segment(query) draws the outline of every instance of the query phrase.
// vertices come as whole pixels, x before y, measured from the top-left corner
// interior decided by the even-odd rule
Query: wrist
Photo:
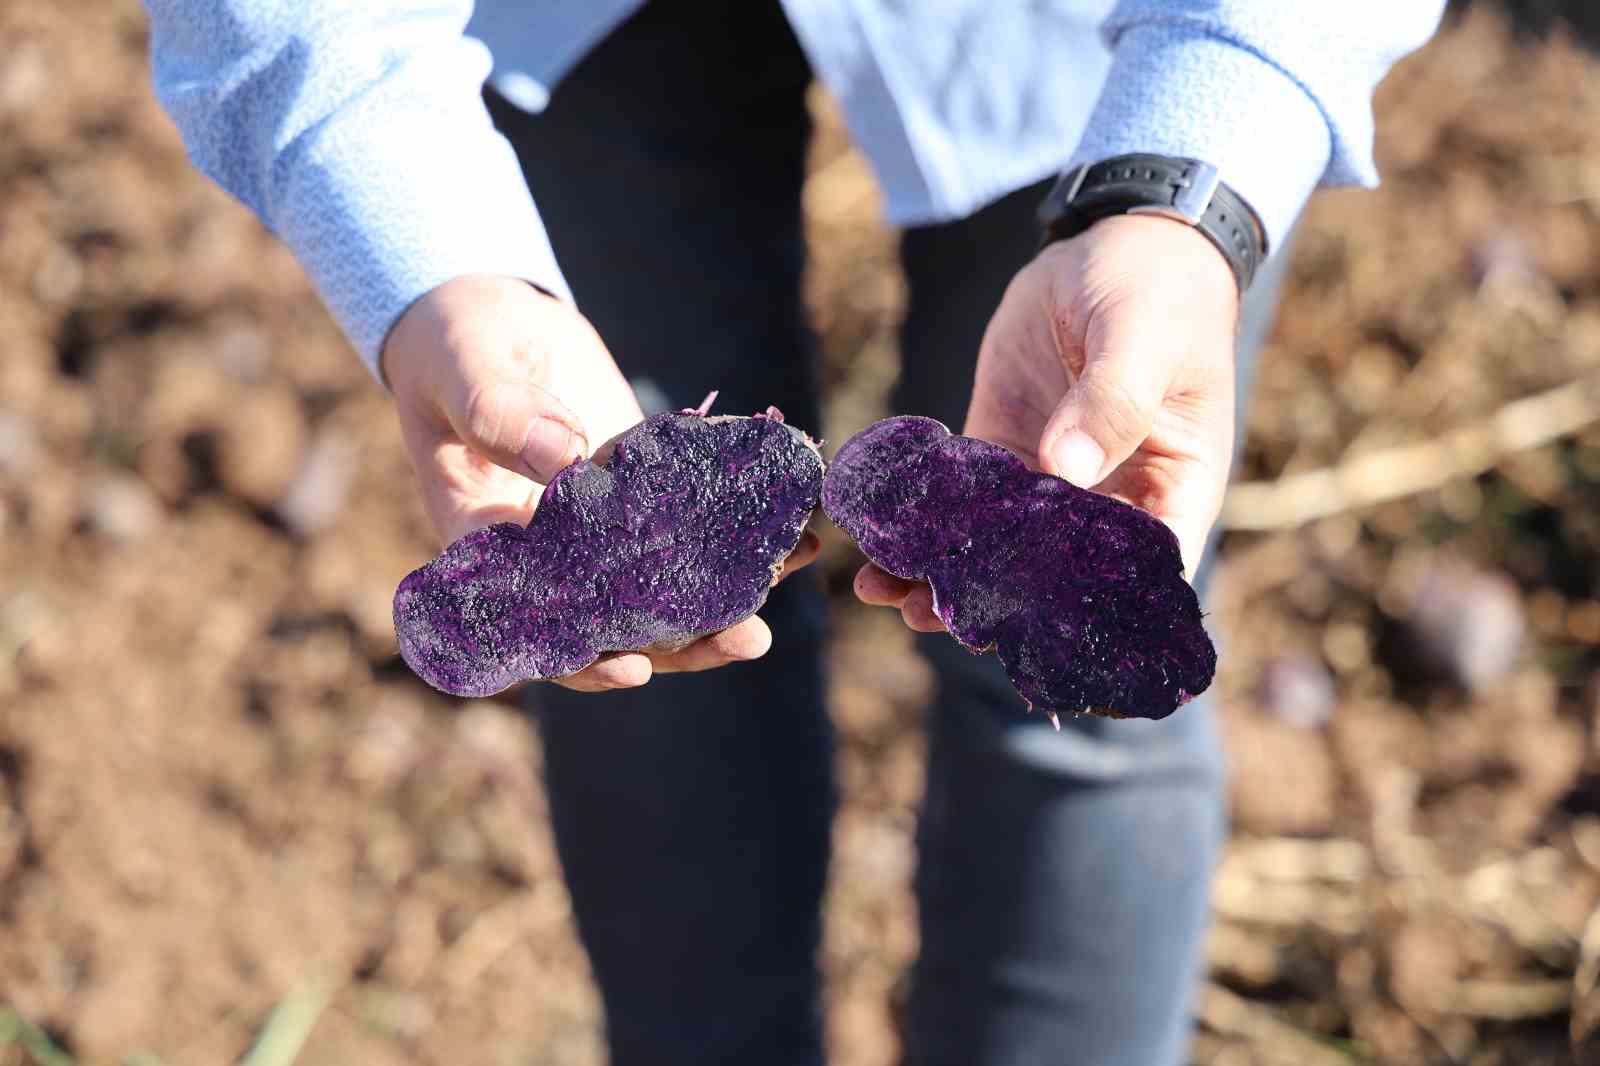
[[[1071,258],[1118,263],[1115,274],[1124,281],[1164,279],[1163,284],[1172,284],[1173,275],[1182,276],[1185,296],[1210,305],[1224,305],[1236,311],[1240,295],[1234,275],[1226,259],[1205,236],[1183,223],[1157,216],[1113,215],[1095,222],[1075,238],[1048,243],[1040,250],[1035,261],[1045,265],[1064,264]]]
[[[469,346],[466,340],[481,331],[476,324],[494,317],[574,313],[568,304],[549,292],[521,278],[492,274],[459,275],[425,292],[400,315],[379,352],[378,369],[381,381],[395,393],[412,393],[427,372],[443,363],[448,363],[457,349]]]
[[[1267,234],[1253,208],[1224,182],[1217,168],[1201,160],[1133,152],[1075,166],[1062,175],[1041,204],[1039,213],[1046,243],[1069,239],[1104,219],[1121,216],[1157,217],[1185,225],[1210,242],[1229,268],[1241,293],[1247,290],[1267,252]]]

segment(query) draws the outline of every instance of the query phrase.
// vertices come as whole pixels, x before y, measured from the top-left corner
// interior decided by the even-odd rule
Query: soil
[[[599,1017],[543,815],[537,738],[509,702],[448,700],[419,685],[397,661],[388,607],[397,580],[434,552],[384,396],[346,348],[291,258],[238,206],[193,172],[147,88],[142,17],[134,0],[10,0],[0,23],[0,998],[84,1063],[118,1063],[145,1049],[172,1066],[236,1060],[291,993],[328,995],[299,1063],[531,1063],[584,1066],[602,1061]],[[1361,1062],[1538,1066],[1600,1060],[1600,918],[1600,430],[1592,423],[1472,475],[1283,532],[1229,532],[1216,604],[1236,824],[1216,889],[1217,918],[1194,1061],[1212,1066]],[[1265,482],[1492,419],[1510,402],[1600,375],[1600,64],[1566,39],[1519,40],[1478,11],[1395,71],[1379,98],[1382,190],[1321,195],[1302,223],[1282,314],[1261,370],[1241,478]],[[858,607],[847,592],[856,556],[833,530],[822,562],[834,599],[834,688],[842,789],[823,963],[837,1066],[889,1066],[900,1053],[895,1018],[917,942],[909,884],[929,677],[893,616]],[[823,99],[806,204],[814,242],[810,296],[827,349],[828,439],[838,441],[880,413],[898,364],[893,332],[904,294],[870,177]],[[0,1043],[0,1063],[29,1061],[19,1046]]]

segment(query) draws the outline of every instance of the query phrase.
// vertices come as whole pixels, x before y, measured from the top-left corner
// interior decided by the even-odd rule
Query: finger
[[[861,601],[870,605],[899,607],[913,589],[919,586],[919,582],[903,579],[888,573],[872,563],[868,563],[859,570],[854,579],[854,591]]]
[[[772,642],[772,631],[759,617],[753,616],[733,626],[703,638],[676,652],[651,656],[656,673],[688,672],[711,669],[739,661],[747,661],[761,657],[769,650]]]
[[[1178,541],[1180,554],[1184,565],[1184,575],[1187,580],[1192,580],[1203,557],[1216,516],[1202,517],[1180,513],[1174,513],[1164,516],[1158,516],[1173,532]]]
[[[805,531],[795,549],[784,560],[781,568],[773,580],[774,586],[794,573],[812,563],[820,553],[821,546],[820,537],[809,531]]]
[[[545,485],[560,469],[586,454],[589,447],[578,417],[550,393],[531,382],[493,378],[468,382],[447,393],[443,412],[462,442],[502,467]]]
[[[648,656],[638,653],[619,653],[601,659],[578,673],[561,678],[554,679],[553,683],[575,691],[586,692],[596,692],[641,686],[649,681],[653,672],[653,664]]]
[[[932,592],[928,585],[918,584],[909,592],[901,606],[902,617],[907,626],[917,632],[929,633],[945,631],[946,627],[934,611]]]
[[[1141,312],[1121,309],[1102,313],[1108,317],[1089,326],[1084,368],[1052,414],[1038,441],[1040,469],[1086,488],[1094,486],[1138,449],[1148,436],[1164,399],[1176,364],[1178,342],[1133,321]]]
[[[606,440],[594,449],[589,458],[595,464],[601,466],[608,465],[622,434],[620,433]]]
[[[450,430],[421,419],[401,419],[401,430],[425,508],[443,543],[449,543],[472,529],[503,521],[527,524],[540,493],[538,485],[491,462],[463,444]]]

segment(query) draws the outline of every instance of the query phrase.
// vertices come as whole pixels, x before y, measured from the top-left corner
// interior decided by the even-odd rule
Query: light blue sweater
[[[1283,236],[1318,184],[1373,184],[1371,92],[1393,62],[1432,35],[1443,0],[782,0],[817,74],[842,103],[849,126],[884,186],[891,221],[905,224],[954,218],[1075,163],[1138,150],[1206,159],[1258,211],[1274,243]],[[471,0],[145,0],[151,17],[155,86],[197,165],[255,212],[295,253],[363,359],[373,367],[393,322],[417,297],[452,277],[474,272],[514,275],[571,298],[512,150],[491,126],[480,97],[486,76],[520,106],[538,111],[559,79],[595,43],[639,6],[639,0],[482,0],[474,13]]]

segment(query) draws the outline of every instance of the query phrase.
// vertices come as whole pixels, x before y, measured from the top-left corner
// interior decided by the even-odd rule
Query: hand
[[[1037,468],[1144,508],[1168,523],[1178,537],[1186,567],[1192,575],[1219,511],[1231,463],[1235,413],[1234,338],[1238,307],[1237,284],[1225,260],[1203,235],[1180,223],[1159,217],[1119,216],[1100,221],[1077,237],[1049,245],[1013,279],[983,338],[964,433],[1003,445]],[[867,603],[898,606],[911,629],[940,631],[927,585],[898,579],[868,564],[856,577],[856,594]]]
[[[574,308],[514,278],[464,275],[429,291],[402,315],[384,345],[380,367],[394,395],[403,438],[429,516],[446,544],[475,528],[502,521],[527,524],[543,489],[560,469],[643,419],[633,392],[593,327]],[[644,684],[656,672],[701,670],[764,655],[772,635],[760,618],[753,617],[671,654],[618,653],[556,683],[578,690],[593,691]],[[809,532],[785,565],[784,575],[809,563],[817,554],[817,541]]]

